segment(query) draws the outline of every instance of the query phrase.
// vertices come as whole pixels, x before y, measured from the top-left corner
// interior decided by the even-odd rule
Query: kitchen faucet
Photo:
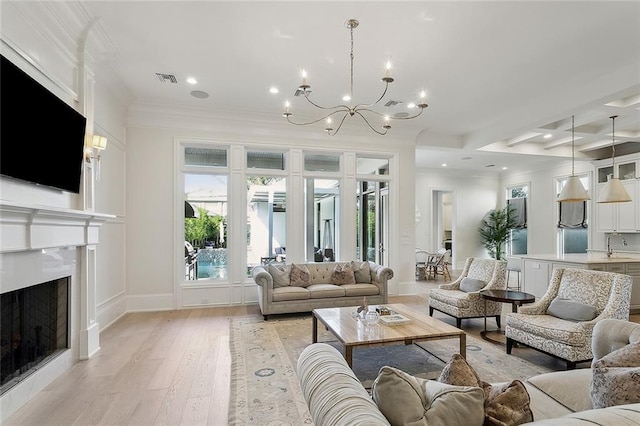
[[[607,256],[609,259],[612,255],[612,250],[610,245],[610,241],[611,237],[616,236],[620,236],[623,244],[625,247],[627,244],[627,243],[623,236],[617,233],[614,233],[607,236]]]

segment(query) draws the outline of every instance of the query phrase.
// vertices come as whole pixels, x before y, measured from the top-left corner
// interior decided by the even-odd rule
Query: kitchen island
[[[625,274],[633,277],[633,284],[630,307],[632,313],[640,313],[640,255],[633,253],[614,253],[611,257],[607,257],[606,252],[589,252],[582,254],[567,254],[559,256],[551,254],[527,255],[520,255],[522,263],[521,267],[523,278],[524,291],[535,295],[537,299],[541,298],[545,293],[550,281],[553,268],[574,268],[604,271]]]

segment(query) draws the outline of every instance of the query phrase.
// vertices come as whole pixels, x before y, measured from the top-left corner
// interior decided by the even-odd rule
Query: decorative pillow
[[[461,281],[460,286],[460,290],[467,293],[471,292],[475,292],[479,291],[484,288],[487,284],[485,281],[473,278],[468,277],[464,277]]]
[[[580,303],[574,300],[557,297],[550,303],[546,314],[559,318],[572,321],[589,321],[593,319],[597,316],[597,312],[596,307]]]
[[[505,384],[494,386],[481,380],[475,371],[460,354],[454,354],[449,362],[443,369],[437,381],[457,386],[476,386],[482,388],[484,392],[484,399],[485,425],[498,425],[502,426],[517,425],[534,421],[530,405],[530,397],[523,383],[517,380]]]
[[[356,282],[354,273],[351,268],[350,264],[336,264],[332,273],[331,278],[331,284],[341,285],[344,284],[355,284]]]
[[[392,426],[401,425],[441,425],[445,426],[464,425],[482,425],[484,420],[484,395],[482,389],[476,387],[454,386],[415,377],[392,367],[385,366],[380,369],[379,374],[372,386],[372,398]]]
[[[290,279],[290,285],[300,287],[307,287],[312,284],[311,279],[311,275],[306,265],[302,264],[300,265],[292,264],[291,268]]]
[[[368,261],[361,262],[357,262],[351,261],[351,267],[354,273],[356,282],[359,283],[372,283],[370,265]]]
[[[635,403],[640,403],[640,342],[636,342],[627,345],[606,355],[593,363],[592,368],[593,376],[590,388],[593,408],[603,408],[611,406]]]
[[[285,287],[290,286],[290,279],[291,265],[276,265],[268,264],[268,273],[272,276],[273,280],[273,284],[274,288]]]
[[[475,371],[460,354],[454,354],[449,361],[444,367],[438,379],[439,382],[459,386],[473,386],[480,387],[480,381],[479,377]]]

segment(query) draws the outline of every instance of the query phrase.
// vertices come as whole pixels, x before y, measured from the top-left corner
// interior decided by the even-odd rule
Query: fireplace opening
[[[0,395],[4,393],[32,373],[68,348],[69,302],[69,287],[71,276],[5,293],[0,296],[0,326],[1,358],[0,377],[1,375]]]

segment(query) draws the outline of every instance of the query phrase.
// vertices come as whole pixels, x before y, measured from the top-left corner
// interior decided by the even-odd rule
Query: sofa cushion
[[[485,281],[478,279],[468,277],[464,277],[460,283],[460,290],[467,293],[471,292],[475,292],[479,291],[484,288],[487,284]]]
[[[344,297],[346,293],[344,289],[340,286],[335,285],[331,284],[313,284],[305,289],[308,290],[311,299],[332,298],[340,297]]]
[[[529,378],[526,382],[536,388],[567,408],[572,411],[581,411],[593,408],[589,391],[589,386],[592,376],[591,369],[585,368],[574,370],[562,371],[540,374]]]
[[[593,376],[590,389],[593,408],[603,408],[616,405],[635,403],[640,403],[640,342],[635,342],[616,350],[593,362],[592,368]]]
[[[531,423],[532,426],[583,426],[637,426],[640,422],[640,404],[629,404],[610,407],[602,409],[595,409],[568,414],[558,418],[548,419]]]
[[[306,288],[300,287],[295,287],[290,286],[286,287],[274,288],[272,295],[274,302],[279,302],[291,300],[305,300],[310,298],[310,292]]]
[[[361,262],[351,261],[351,267],[354,273],[355,277],[356,283],[372,283],[370,265],[368,261]]]
[[[379,374],[372,387],[372,396],[378,407],[392,425],[470,425],[482,425],[484,420],[484,395],[482,389],[475,387],[455,386],[415,377],[392,367],[385,366],[380,369]]]
[[[345,296],[371,296],[379,294],[379,287],[373,284],[357,283],[355,284],[346,284],[341,286],[345,291]]]
[[[311,281],[311,276],[309,271],[306,265],[302,264],[292,264],[291,268],[290,277],[290,285],[298,287],[307,287],[312,284]]]
[[[470,304],[469,298],[468,294],[457,290],[453,290],[441,289],[432,289],[429,294],[429,298],[436,300],[448,305],[463,309],[469,308]]]
[[[343,264],[336,264],[332,273],[331,278],[331,284],[341,285],[346,284],[355,284],[356,282],[354,273],[349,263]]]
[[[290,279],[291,265],[279,264],[278,265],[272,264],[268,264],[268,271],[271,275],[273,279],[273,287],[275,288],[286,287],[290,285]]]
[[[520,313],[510,313],[506,317],[507,328],[511,327],[542,338],[562,344],[581,347],[590,345],[591,341],[591,335],[584,332],[585,330],[578,325],[580,324],[573,321],[564,320],[550,315],[536,315]]]
[[[530,405],[530,397],[523,383],[517,379],[508,383],[493,385],[481,380],[475,371],[460,354],[454,354],[441,373],[438,381],[458,386],[477,386],[483,388],[484,398],[485,425],[518,425],[532,421],[533,417]]]
[[[589,321],[593,319],[597,316],[597,311],[595,307],[569,299],[557,297],[552,301],[547,309],[547,314],[559,318],[572,321]]]

